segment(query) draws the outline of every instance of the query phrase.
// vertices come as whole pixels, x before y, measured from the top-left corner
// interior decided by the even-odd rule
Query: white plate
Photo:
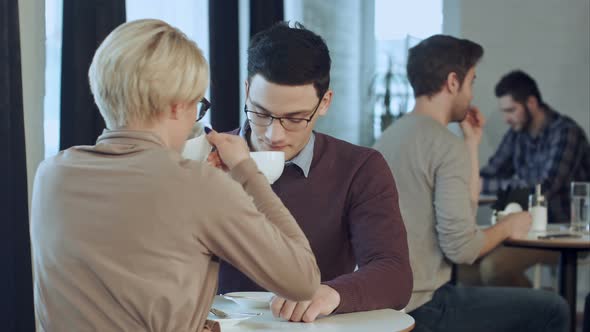
[[[233,292],[222,295],[224,298],[229,299],[233,301],[242,307],[249,308],[268,309],[272,298],[274,294],[270,292]]]
[[[221,330],[224,331],[224,329],[235,325],[243,321],[252,318],[249,316],[233,316],[230,314],[228,318],[221,318],[216,316],[212,314],[209,314],[207,319],[217,321],[220,325]]]

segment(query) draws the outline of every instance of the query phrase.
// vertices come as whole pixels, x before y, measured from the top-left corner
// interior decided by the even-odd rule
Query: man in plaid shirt
[[[548,201],[548,221],[553,222],[569,222],[570,218],[570,182],[575,181],[590,181],[590,146],[583,130],[572,119],[556,112],[544,103],[535,81],[523,71],[513,71],[504,76],[496,86],[495,93],[506,121],[511,127],[504,136],[498,149],[480,173],[482,180],[482,192],[492,194],[500,189],[528,187],[532,188],[538,183],[542,184],[542,191]]]
[[[511,127],[504,136],[497,151],[480,171],[483,193],[492,194],[501,189],[532,188],[539,182],[542,186],[542,191],[548,201],[548,222],[570,222],[569,188],[572,181],[590,181],[590,146],[583,130],[572,119],[556,112],[544,102],[535,81],[527,74],[521,71],[512,71],[504,76],[496,86],[495,93],[505,120]],[[528,268],[536,264],[556,264],[558,260],[558,253],[541,250],[499,247],[480,261],[480,276],[483,283],[489,286],[511,286],[530,287],[531,283],[524,273]]]

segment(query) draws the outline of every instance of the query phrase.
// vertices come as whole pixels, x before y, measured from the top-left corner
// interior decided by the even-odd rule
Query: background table
[[[478,205],[490,205],[496,202],[497,200],[497,196],[495,195],[482,195],[484,194],[480,195],[478,201]]]
[[[572,324],[571,331],[575,331],[576,313],[577,269],[577,256],[578,252],[590,251],[590,234],[586,233],[579,238],[569,238],[537,239],[540,236],[557,233],[563,233],[568,231],[568,225],[560,225],[554,224],[548,226],[547,232],[530,232],[526,238],[518,239],[509,239],[504,242],[505,246],[515,247],[541,249],[559,251],[561,256],[559,266],[559,292],[565,299],[568,303],[570,308],[571,324]]]
[[[378,332],[411,331],[414,326],[414,319],[408,314],[390,309],[379,310],[346,314],[333,315],[321,318],[312,323],[298,323],[290,322],[274,317],[269,309],[249,309],[240,307],[232,301],[216,296],[213,307],[223,310],[229,313],[234,312],[262,312],[261,316],[255,317],[241,322],[234,326],[222,329],[222,332],[255,331],[282,331],[286,332],[295,331],[347,332],[367,331]]]

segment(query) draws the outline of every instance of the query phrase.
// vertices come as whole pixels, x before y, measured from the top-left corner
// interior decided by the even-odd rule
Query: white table
[[[213,307],[229,312],[262,312],[261,316],[256,317],[243,321],[233,327],[222,328],[222,332],[255,331],[280,331],[284,332],[299,331],[345,332],[371,331],[374,332],[394,332],[411,331],[414,326],[414,319],[409,315],[405,313],[390,309],[379,310],[346,314],[333,315],[321,318],[312,323],[300,323],[290,322],[274,317],[269,309],[248,309],[240,307],[232,301],[216,296]]]

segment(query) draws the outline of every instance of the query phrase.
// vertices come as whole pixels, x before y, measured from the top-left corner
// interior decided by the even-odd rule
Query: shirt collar
[[[551,126],[556,123],[556,121],[558,118],[558,114],[551,108],[547,106],[545,110],[545,119],[541,132],[542,135],[546,135],[551,129]]]
[[[315,134],[313,131],[309,140],[302,150],[295,157],[290,160],[285,162],[286,165],[294,165],[298,167],[303,173],[306,178],[308,177],[313,159],[314,154],[315,138]],[[239,135],[243,138],[248,142],[251,129],[249,124],[247,120],[246,122],[239,131]]]

